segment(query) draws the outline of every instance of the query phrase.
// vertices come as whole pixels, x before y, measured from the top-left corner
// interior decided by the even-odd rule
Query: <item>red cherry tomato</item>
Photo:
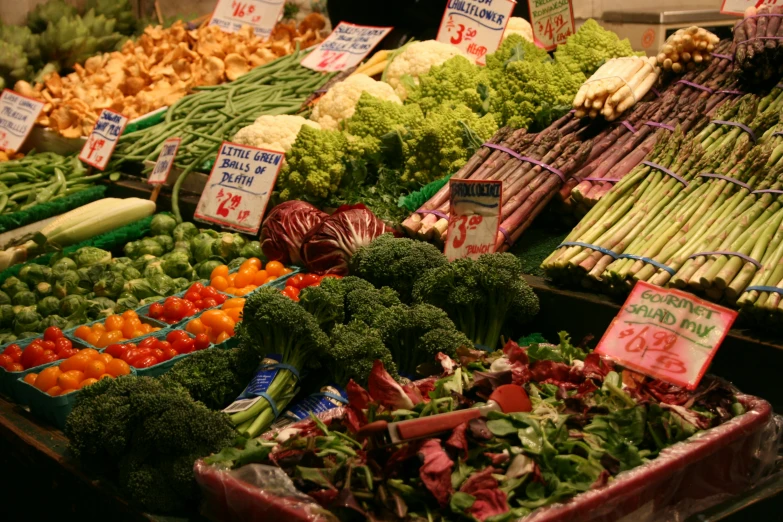
[[[152,337],[148,337],[139,342],[137,347],[142,348],[153,347],[158,340],[156,338]]]
[[[64,337],[59,337],[55,342],[55,351],[59,353],[62,350],[70,350],[72,347],[72,343],[69,339]]]
[[[163,306],[164,307],[163,316],[168,322],[176,322],[182,319],[185,315],[185,306],[183,300],[177,297],[168,297]]]
[[[46,328],[43,336],[44,340],[53,342],[57,339],[64,336],[60,328],[56,326],[51,326]]]
[[[171,359],[172,358],[169,351],[165,350],[156,350],[155,357],[161,362],[167,361]]]
[[[199,300],[194,302],[194,307],[199,310],[203,310],[205,308],[204,301],[203,299],[199,299]]]
[[[190,353],[195,350],[195,340],[189,338],[185,339],[180,339],[172,343],[172,348],[180,354]]]
[[[303,274],[297,274],[290,277],[286,282],[285,286],[290,286],[298,288],[303,288],[304,276]]]
[[[158,318],[162,317],[164,309],[163,304],[159,303],[154,303],[150,305],[149,316],[153,318]]]
[[[43,355],[44,349],[42,345],[37,343],[33,342],[24,349],[20,358],[20,361],[24,368],[27,369],[31,368],[36,365],[36,361]]]
[[[63,360],[68,358],[78,353],[78,350],[74,349],[64,349],[58,352],[57,353],[57,359],[59,360]]]
[[[195,341],[195,350],[202,350],[208,348],[210,343],[209,338],[206,333],[201,333],[196,336]]]
[[[4,354],[10,356],[14,363],[19,363],[21,358],[22,350],[19,345],[14,343],[7,346],[3,353]]]
[[[299,301],[299,296],[300,290],[297,288],[288,286],[283,289],[282,293],[291,299],[295,301]]]
[[[10,365],[14,363],[13,359],[8,355],[4,353],[0,355],[0,367],[5,368],[7,369]]]
[[[42,345],[44,348],[44,350],[56,351],[56,345],[54,341],[53,341],[45,340],[47,341],[43,341]]]
[[[306,274],[302,274],[302,281],[299,288],[303,288],[317,285],[321,282],[321,277],[316,274],[310,273]]]
[[[198,294],[201,294],[205,287],[202,283],[198,282],[196,282],[190,287],[188,291],[190,292],[192,291]]]
[[[153,350],[153,354],[159,361],[165,360],[164,358],[165,354],[164,350],[157,348]]]
[[[46,350],[41,356],[39,360],[36,365],[36,366],[49,363],[58,360],[58,356],[52,351]]]
[[[171,348],[171,343],[167,341],[160,341],[158,345],[155,347],[164,351]]]
[[[156,364],[160,362],[154,355],[142,355],[144,356],[139,356],[129,361],[129,364],[137,368],[147,368]]]
[[[173,330],[165,337],[168,342],[173,344],[175,341],[183,339],[188,339],[189,337],[188,333],[183,330]]]
[[[203,300],[204,307],[202,308],[213,308],[219,305],[215,298],[207,298]]]
[[[214,298],[219,305],[224,303],[226,301],[227,297],[226,295],[218,293],[218,295]]]
[[[201,296],[203,299],[212,298],[216,298],[219,293],[216,288],[209,286],[211,287],[205,287],[201,292]]]
[[[173,348],[169,347],[164,350],[165,357],[167,357],[166,361],[167,360],[171,360],[170,359],[179,355]]]
[[[187,301],[191,302],[195,302],[201,299],[201,297],[200,293],[191,289],[185,294],[184,299]]]
[[[114,343],[116,344],[111,344],[105,349],[105,353],[107,353],[113,357],[122,359],[125,353],[129,348],[125,345]]]

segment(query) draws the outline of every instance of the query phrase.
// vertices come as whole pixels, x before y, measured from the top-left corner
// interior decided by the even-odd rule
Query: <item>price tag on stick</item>
[[[393,28],[355,25],[341,21],[329,36],[300,62],[302,66],[318,71],[331,72],[344,70],[358,65],[380,42]]]
[[[442,18],[437,37],[437,41],[454,45],[474,59],[477,64],[484,65],[486,54],[493,52],[499,47],[506,26],[516,4],[515,0],[449,0],[447,4]]]
[[[531,22],[535,39],[548,51],[553,50],[575,32],[575,27],[572,4],[571,0],[528,0]]]
[[[196,209],[194,217],[198,220],[217,224],[224,227],[252,234],[258,233],[265,210],[284,159],[284,153],[223,141],[221,145],[218,155]]]
[[[99,116],[79,156],[81,161],[100,170],[104,170],[107,165],[120,137],[128,122],[128,118],[120,114],[104,108]]]
[[[0,150],[18,152],[31,131],[36,120],[44,106],[43,102],[22,95],[5,88],[0,96]]]
[[[476,258],[483,254],[494,252],[500,221],[499,217],[502,206],[502,181],[494,180],[450,180],[450,211],[449,224],[445,249],[445,254],[449,261],[464,258]]]
[[[697,387],[714,355],[737,317],[737,312],[700,299],[689,293],[674,289],[665,289],[640,281],[635,286],[620,311],[604,334],[595,351],[613,359],[622,365],[639,372],[691,390]]]
[[[165,184],[173,166],[176,155],[181,142],[181,138],[173,137],[164,141],[163,146],[160,152],[153,170],[148,179],[148,183],[154,185],[160,185]]]
[[[224,32],[237,33],[243,26],[248,25],[253,27],[255,35],[264,38],[268,37],[276,24],[284,7],[285,0],[219,0],[208,25],[218,25]]]

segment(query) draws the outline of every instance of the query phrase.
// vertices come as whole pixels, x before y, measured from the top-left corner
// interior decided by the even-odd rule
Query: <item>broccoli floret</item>
[[[412,306],[400,305],[380,310],[376,315],[372,325],[379,330],[382,340],[390,351],[399,372],[409,375],[415,375],[417,367],[421,364],[434,361],[438,352],[454,357],[458,348],[472,344],[464,334],[460,333],[444,311],[427,304],[419,304]]]
[[[489,76],[486,68],[480,67],[460,54],[451,58],[442,64],[432,67],[428,73],[419,77],[419,84],[417,88],[409,90],[409,94],[406,103],[416,103],[427,113],[445,102],[455,102],[464,104],[479,115],[487,112],[483,102],[491,96]]]
[[[634,52],[628,39],[620,40],[614,32],[605,29],[592,19],[588,19],[575,34],[567,38],[565,43],[558,45],[555,55],[556,61],[562,64],[575,73],[580,71],[587,76],[591,75],[607,60],[618,57],[642,55],[644,54]]]
[[[379,311],[389,307],[402,304],[396,291],[388,287],[383,287],[379,289],[357,289],[345,294],[345,312],[347,320],[355,320],[362,321],[369,324],[373,322],[374,318]]]
[[[350,272],[369,281],[376,286],[389,286],[398,292],[401,300],[406,303],[411,303],[413,285],[416,279],[428,269],[447,264],[447,260],[443,253],[431,244],[406,238],[396,238],[390,234],[383,234],[368,245],[359,249],[350,262]]]
[[[248,297],[243,310],[243,321],[237,324],[236,335],[240,347],[255,349],[260,355],[279,354],[282,358],[281,362],[295,367],[301,371],[306,365],[317,366],[328,343],[328,337],[321,329],[316,318],[296,303],[275,289],[263,288]]]
[[[171,370],[161,377],[161,381],[178,385],[186,389],[192,398],[203,403],[210,409],[219,410],[226,406],[242,392],[260,361],[259,355],[252,350],[235,348],[230,350],[203,350],[195,353],[190,356],[175,363]]]
[[[341,131],[323,130],[304,125],[299,132],[290,151],[286,153],[286,160],[280,172],[276,185],[280,200],[284,201],[297,199],[314,202],[323,200],[336,192],[345,172],[344,160],[346,156],[347,140]]]
[[[332,332],[331,339],[331,344],[327,352],[327,357],[331,374],[338,385],[345,386],[351,378],[360,384],[365,385],[375,360],[381,360],[385,368],[392,376],[396,377],[396,367],[391,353],[382,340],[379,331],[360,321],[354,321],[344,325],[337,325]]]
[[[459,330],[466,334],[475,344],[491,350],[497,349],[502,331],[531,318],[538,312],[539,306],[538,298],[523,279],[521,262],[510,253],[482,255],[478,260],[461,259],[427,272],[415,283],[413,294],[415,302],[432,304],[446,311]]]
[[[312,315],[318,322],[324,332],[330,332],[335,324],[344,323],[344,304],[346,285],[342,279],[334,278],[326,278],[317,286],[312,286],[304,288],[299,297],[299,305]]]

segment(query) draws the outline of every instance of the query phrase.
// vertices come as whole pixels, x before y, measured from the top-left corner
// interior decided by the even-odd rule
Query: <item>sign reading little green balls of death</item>
[[[18,152],[32,129],[36,120],[44,106],[43,102],[19,94],[5,88],[0,96],[0,151],[11,151]]]
[[[251,234],[258,234],[263,216],[284,159],[284,153],[224,141],[221,145],[218,155],[200,199],[194,216],[197,220],[217,224],[223,227]]]
[[[639,372],[691,390],[695,389],[706,371],[709,364],[737,316],[737,312],[700,299],[689,293],[674,289],[665,289],[641,281],[636,283],[630,295],[602,338],[595,351],[613,359],[622,365]]]
[[[516,1],[512,0],[449,0],[447,4],[442,18],[437,37],[438,41],[456,46],[474,60],[476,64],[484,65],[486,54],[494,52],[499,46],[508,21],[512,14]]]

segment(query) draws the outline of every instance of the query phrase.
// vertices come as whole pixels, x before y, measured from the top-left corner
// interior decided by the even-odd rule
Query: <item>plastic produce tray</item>
[[[649,463],[621,474],[607,486],[580,494],[567,502],[538,509],[524,518],[524,522],[651,522],[665,520],[683,520],[688,516],[713,506],[749,488],[769,466],[777,452],[780,436],[780,418],[772,418],[772,409],[768,402],[754,396],[738,395],[739,400],[745,405],[747,412],[722,425],[667,448],[655,459]],[[205,464],[200,460],[195,464],[196,478],[207,501],[207,513],[210,518],[223,521],[284,520],[288,522],[333,520],[306,496],[293,490],[290,481],[273,473],[273,468],[254,464],[232,471],[226,471]],[[339,408],[326,413],[331,417],[339,416]]]

